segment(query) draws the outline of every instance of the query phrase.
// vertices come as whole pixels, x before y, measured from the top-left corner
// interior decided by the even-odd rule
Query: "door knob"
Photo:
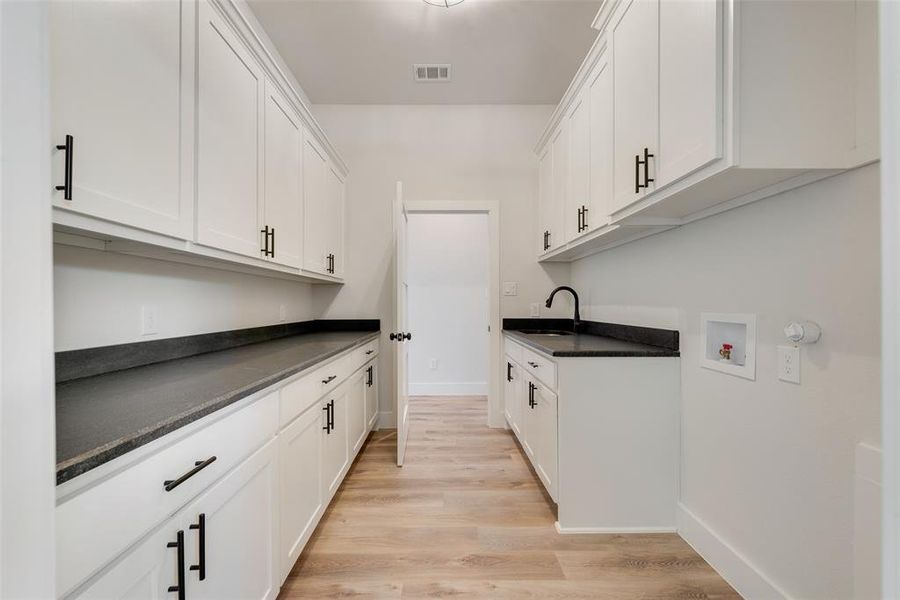
[[[411,340],[411,338],[412,338],[411,333],[406,332],[408,333],[402,334],[400,336],[401,341],[405,338],[406,341]]]
[[[398,338],[402,338],[402,334],[390,333],[389,336],[389,338],[391,341],[398,340]]]

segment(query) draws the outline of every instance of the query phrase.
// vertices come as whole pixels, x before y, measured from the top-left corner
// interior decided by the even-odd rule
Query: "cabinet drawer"
[[[527,372],[538,379],[552,390],[556,390],[556,363],[544,356],[534,352],[526,348],[522,348],[522,365]]]
[[[354,364],[354,371],[369,362],[370,360],[378,355],[379,345],[379,340],[376,339],[371,341],[354,351],[355,356],[353,366]]]
[[[324,395],[330,392],[350,376],[354,370],[354,351],[315,369],[306,375],[282,388],[281,393],[281,400],[279,426],[284,427],[311,405]]]
[[[276,434],[278,421],[278,392],[273,392],[245,407],[175,442],[154,454],[58,505],[56,511],[57,555],[57,590],[62,596],[172,514]],[[177,480],[193,470],[199,463],[214,457],[214,461],[167,492],[164,482]]]
[[[510,357],[514,362],[523,363],[522,354],[523,348],[518,344],[507,337],[504,340],[504,347],[506,355]]]

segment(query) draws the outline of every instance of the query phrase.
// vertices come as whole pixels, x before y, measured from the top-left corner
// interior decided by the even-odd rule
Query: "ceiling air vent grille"
[[[450,82],[451,64],[414,64],[414,79],[418,82]]]

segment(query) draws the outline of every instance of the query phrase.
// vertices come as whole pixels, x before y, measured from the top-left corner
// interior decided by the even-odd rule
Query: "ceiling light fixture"
[[[423,0],[426,4],[447,8],[461,3],[465,0]]]

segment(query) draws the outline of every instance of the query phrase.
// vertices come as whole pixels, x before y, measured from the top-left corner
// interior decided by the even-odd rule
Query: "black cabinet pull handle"
[[[371,387],[373,384],[373,366],[369,366],[367,370],[367,387]]]
[[[408,332],[404,334],[401,334],[400,340],[403,341],[404,337],[406,341],[408,341],[412,339],[412,337],[411,333],[408,333]]]
[[[529,381],[529,407],[533,409],[534,407],[534,391],[535,387],[533,383]]]
[[[272,227],[270,232],[271,238],[271,247],[269,256],[273,258],[275,257],[275,249],[276,245],[275,238],[275,229],[276,228]]]
[[[204,461],[195,461],[195,467],[186,473],[174,480],[168,480],[164,481],[164,487],[167,492],[171,491],[202,470],[211,464],[216,461],[217,456],[212,456]]]
[[[330,375],[332,376],[328,376],[326,379],[322,380],[322,383],[327,385],[328,384],[337,378],[337,376],[335,375]]]
[[[194,571],[198,571],[200,581],[205,580],[206,574],[206,556],[205,552],[206,540],[206,535],[205,513],[200,513],[198,517],[198,523],[189,525],[189,529],[198,531],[198,564],[189,566],[189,570]]]
[[[582,211],[581,215],[582,225],[582,231],[587,229],[588,227],[587,216],[588,211],[588,207],[584,206],[582,206],[581,211]]]
[[[368,350],[364,353],[367,355],[372,355],[370,354],[374,353],[374,350]]]
[[[640,179],[640,165],[641,161],[640,159],[640,155],[635,155],[634,176],[635,174],[635,194],[639,193],[641,188]]]
[[[178,592],[178,600],[185,600],[186,595],[185,591],[184,546],[184,530],[178,530],[176,541],[167,543],[167,548],[177,548],[177,585],[167,587],[169,593]]]
[[[73,158],[73,151],[74,139],[72,135],[66,134],[64,145],[57,145],[56,150],[65,150],[64,184],[55,186],[55,189],[64,192],[63,196],[65,200],[72,200]]]
[[[507,362],[507,381],[510,382],[513,380],[511,374],[512,366],[510,362]]]
[[[531,361],[528,361],[528,365],[532,367],[533,368],[538,368],[539,366],[539,364]]]
[[[578,221],[577,232],[579,232],[580,233],[583,229],[583,207],[582,207],[578,209]]]
[[[649,176],[649,159],[654,158],[654,154],[649,153],[649,149],[645,147],[644,150],[644,157],[643,161],[644,173],[644,182],[643,187],[648,188],[650,183],[655,181],[655,179]]]
[[[329,424],[330,430],[335,430],[334,417],[334,401],[333,399],[329,401]]]
[[[264,257],[269,257],[269,238],[270,240],[269,231],[270,227],[267,225],[259,232],[263,234],[264,246],[261,251]]]
[[[326,413],[326,423],[323,428],[329,435],[331,431],[330,407],[330,403],[328,403],[322,408]]]

